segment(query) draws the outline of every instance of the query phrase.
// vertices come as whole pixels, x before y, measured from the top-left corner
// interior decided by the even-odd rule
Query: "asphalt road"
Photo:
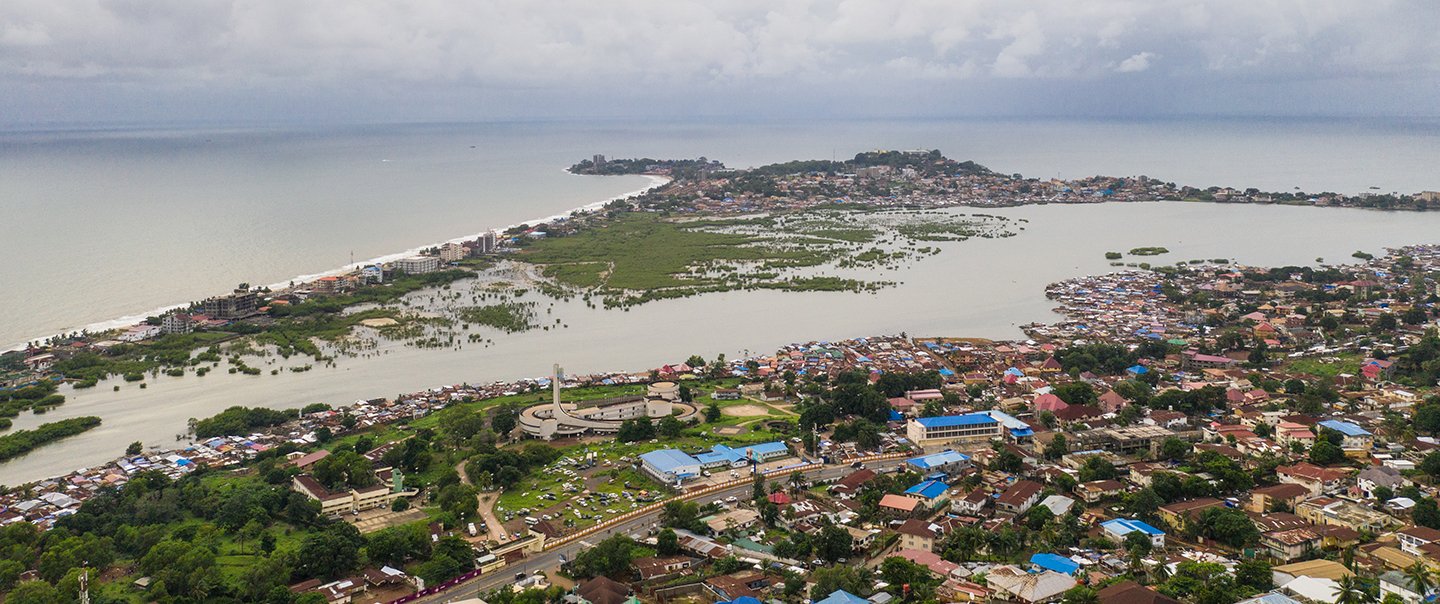
[[[515,583],[515,573],[531,574],[558,569],[560,565],[560,556],[564,555],[567,560],[586,547],[582,542],[594,543],[617,534],[627,534],[643,537],[653,527],[657,525],[659,510],[633,518],[579,540],[536,554],[493,573],[483,575],[440,594],[415,601],[429,604],[479,597],[498,588]],[[748,498],[752,486],[748,483],[705,494],[693,500],[703,504],[734,496],[740,499]],[[805,473],[810,480],[824,480],[837,479],[855,471],[848,465],[832,465],[813,468]],[[903,459],[866,462],[866,467],[878,472],[890,469],[902,463]],[[772,476],[772,482],[778,479]]]

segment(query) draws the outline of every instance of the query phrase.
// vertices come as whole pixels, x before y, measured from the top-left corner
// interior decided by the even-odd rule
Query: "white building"
[[[457,243],[447,243],[440,247],[439,254],[440,261],[448,263],[456,262],[465,258],[468,256],[468,249],[462,245]]]
[[[435,272],[440,267],[440,259],[435,257],[425,256],[420,256],[395,260],[394,265],[396,270],[409,275],[417,275]]]

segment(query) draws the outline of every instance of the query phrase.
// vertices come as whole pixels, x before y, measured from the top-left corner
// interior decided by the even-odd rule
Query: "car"
[[[730,503],[734,503],[739,500],[738,499],[737,497],[732,495],[725,498],[725,501]]]
[[[514,578],[516,581],[520,581],[524,580],[526,576],[525,573],[521,572],[516,572]]]

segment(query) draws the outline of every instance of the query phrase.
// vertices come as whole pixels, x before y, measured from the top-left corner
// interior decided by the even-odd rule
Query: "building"
[[[418,275],[425,274],[437,271],[440,265],[440,259],[432,256],[419,256],[415,257],[404,258],[394,261],[393,266],[396,271],[409,275]]]
[[[1261,535],[1260,545],[1268,551],[1271,557],[1282,562],[1289,562],[1309,556],[1320,549],[1322,544],[1322,537],[1316,532],[1308,528],[1301,527],[1292,529],[1267,532]]]
[[[478,241],[479,245],[478,252],[487,254],[495,252],[497,247],[497,236],[495,232],[490,231],[483,234]]]
[[[1261,514],[1280,509],[1295,509],[1297,504],[1312,495],[1309,489],[1303,485],[1291,483],[1283,483],[1275,485],[1253,489],[1250,493],[1250,497],[1243,508],[1247,511]]]
[[[1419,526],[1412,526],[1397,532],[1396,536],[1401,546],[1401,552],[1415,556],[1430,556],[1432,548],[1425,547],[1440,540],[1440,530]]]
[[[997,509],[1018,515],[1026,512],[1039,500],[1044,487],[1040,484],[1029,480],[1019,480],[1004,491],[996,501]]]
[[[177,312],[173,312],[162,317],[161,324],[161,333],[165,335],[190,333],[193,328],[193,321],[190,315]]]
[[[1293,465],[1277,467],[1276,473],[1280,483],[1298,484],[1307,488],[1313,496],[1337,493],[1343,490],[1345,480],[1350,472],[1325,468],[1306,462],[1301,462]]]
[[[1028,424],[999,411],[986,411],[959,415],[912,419],[907,422],[907,438],[922,448],[938,447],[955,443],[976,443],[1009,437],[1014,440],[1027,440],[1034,435]]]
[[[1101,523],[1101,526],[1106,535],[1115,541],[1123,543],[1130,533],[1138,532],[1149,537],[1152,547],[1162,548],[1165,544],[1165,532],[1143,521],[1136,519],[1117,518]]]
[[[1388,596],[1393,594],[1406,604],[1420,604],[1429,596],[1435,593],[1436,589],[1432,587],[1421,594],[1422,588],[1417,587],[1413,579],[1402,572],[1391,570],[1379,575],[1378,580],[1381,599],[1389,600]]]
[[[918,499],[904,495],[886,494],[880,499],[879,506],[881,510],[899,514],[903,516],[911,515],[914,511],[922,502]]]
[[[1340,446],[1345,452],[1347,456],[1356,457],[1363,457],[1369,454],[1374,444],[1374,436],[1368,431],[1354,423],[1338,420],[1324,420],[1317,423],[1317,429],[1323,429],[1332,430],[1342,435]]]
[[[1322,497],[1304,501],[1296,507],[1295,514],[1316,525],[1340,526],[1363,532],[1380,533],[1399,522],[1391,516],[1375,510],[1367,506],[1344,500],[1326,497]]]
[[[201,311],[208,317],[213,319],[228,320],[242,319],[259,314],[258,307],[258,295],[245,288],[238,288],[230,294],[206,299],[201,304]]]
[[[469,249],[460,244],[451,242],[442,245],[439,250],[439,258],[441,262],[448,263],[457,262],[466,258],[469,254]]]
[[[1096,503],[1108,497],[1115,497],[1121,495],[1125,492],[1125,485],[1115,480],[1097,480],[1076,485],[1075,491],[1086,503]]]
[[[912,518],[901,524],[896,530],[899,535],[900,547],[904,549],[917,550],[927,552],[933,552],[940,535],[931,524],[923,520]]]
[[[292,478],[292,489],[320,503],[322,515],[337,517],[345,513],[388,507],[395,499],[416,494],[415,490],[405,491],[399,479],[389,485],[383,482],[370,487],[340,491],[330,491],[311,475],[301,474]],[[384,473],[377,471],[377,476]]]
[[[951,450],[946,450],[940,452],[913,458],[906,460],[906,464],[926,476],[937,474],[943,474],[947,476],[953,476],[968,468],[971,460],[970,456]]]
[[[694,457],[675,449],[663,449],[644,453],[639,456],[644,470],[664,483],[676,483],[700,475],[702,469],[699,460]]]
[[[527,435],[548,440],[558,437],[575,436],[588,433],[601,434],[616,434],[625,420],[637,419],[657,419],[673,415],[682,423],[699,416],[699,409],[693,404],[679,401],[678,386],[667,381],[650,385],[646,396],[630,396],[570,403],[561,402],[561,391],[564,378],[562,368],[556,364],[551,382],[552,402],[535,405],[522,410],[518,424]]]
[[[1187,523],[1197,519],[1204,510],[1213,507],[1221,507],[1225,505],[1220,500],[1206,497],[1172,503],[1159,508],[1158,512],[1160,517],[1173,528],[1178,529],[1184,527]]]
[[[1063,596],[1064,592],[1074,587],[1078,582],[1069,575],[1046,570],[1038,573],[1031,573],[1012,565],[993,567],[985,577],[988,586],[996,591],[997,599],[1006,599],[1029,604],[1057,601]]]
[[[1100,604],[1181,604],[1180,601],[1160,593],[1150,587],[1142,586],[1135,582],[1127,580],[1109,585],[1098,592],[1097,597]]]
[[[906,490],[905,494],[921,498],[932,501],[945,495],[949,488],[946,483],[936,480],[926,480],[911,487]]]

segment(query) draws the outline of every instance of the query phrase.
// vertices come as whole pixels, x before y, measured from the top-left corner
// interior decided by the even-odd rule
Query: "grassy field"
[[[1287,364],[1287,368],[1292,371],[1319,377],[1332,378],[1342,373],[1354,375],[1359,373],[1362,357],[1356,354],[1333,355],[1340,360],[1332,362],[1324,362],[1317,358],[1303,358],[1292,361]]]

